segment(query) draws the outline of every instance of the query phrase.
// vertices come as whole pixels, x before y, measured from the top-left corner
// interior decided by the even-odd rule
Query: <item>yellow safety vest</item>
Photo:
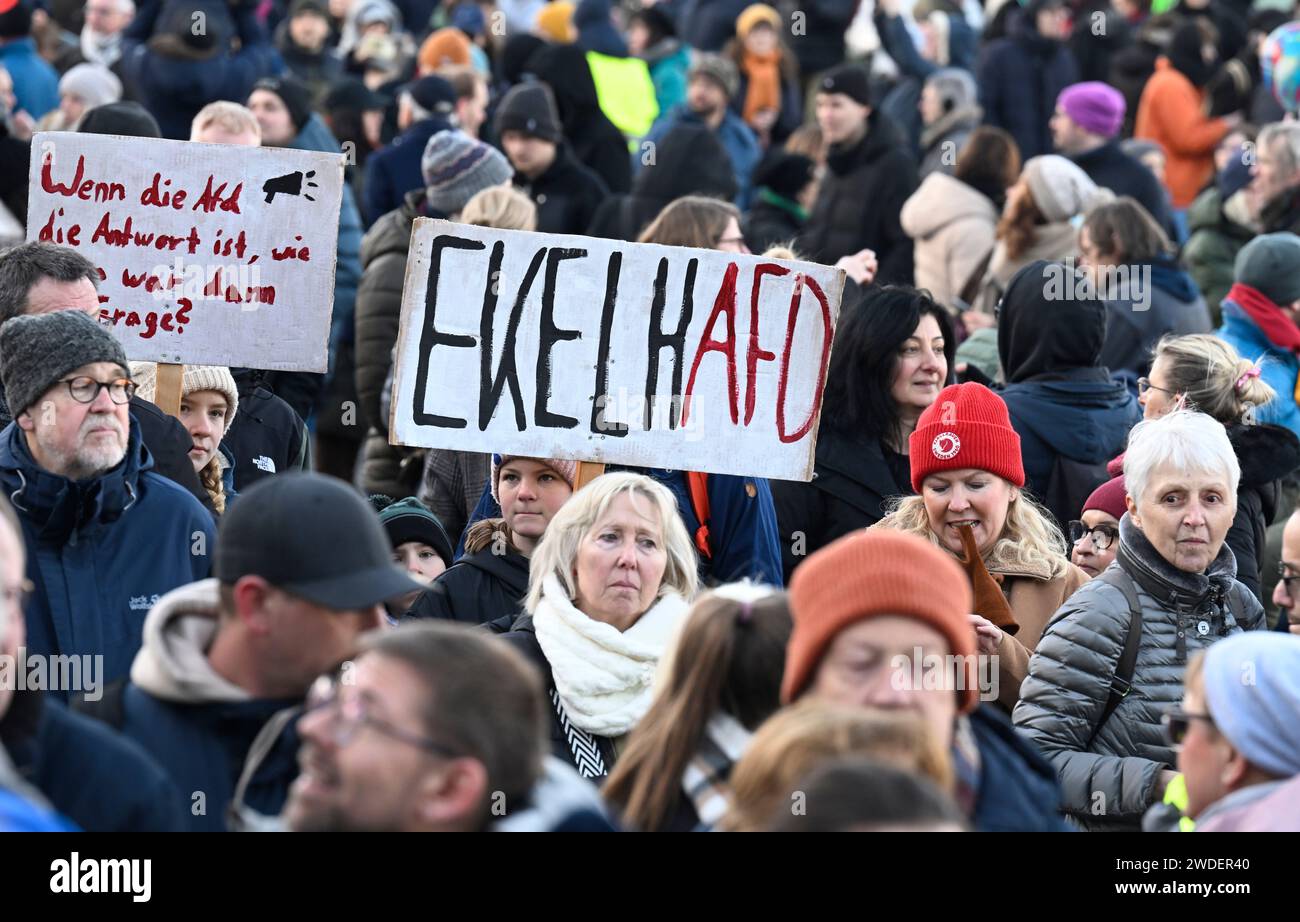
[[[620,58],[588,51],[586,57],[596,88],[600,108],[615,126],[631,141],[637,141],[648,133],[659,113],[653,82],[645,62],[634,57]]]

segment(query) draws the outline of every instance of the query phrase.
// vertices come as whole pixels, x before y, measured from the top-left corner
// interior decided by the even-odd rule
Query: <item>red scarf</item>
[[[1288,318],[1277,305],[1255,288],[1239,283],[1234,283],[1225,298],[1240,306],[1264,334],[1271,344],[1279,349],[1300,355],[1300,330],[1293,321]]]

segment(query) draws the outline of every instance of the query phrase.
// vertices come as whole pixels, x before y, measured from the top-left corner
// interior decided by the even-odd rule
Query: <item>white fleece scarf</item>
[[[557,577],[551,575],[544,579],[542,597],[532,617],[537,639],[550,665],[557,692],[571,722],[589,733],[614,739],[626,733],[646,714],[652,701],[652,688],[659,661],[674,639],[688,611],[688,603],[673,592],[661,598],[625,632],[585,615],[572,604]]]

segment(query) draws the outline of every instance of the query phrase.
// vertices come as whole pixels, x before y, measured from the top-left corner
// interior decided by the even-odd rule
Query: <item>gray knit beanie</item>
[[[111,362],[121,366],[124,375],[128,372],[128,361],[121,345],[108,330],[86,314],[76,310],[64,310],[59,312],[13,317],[0,328],[0,377],[12,414],[16,416],[29,408],[58,381],[70,372],[90,363]]]
[[[514,171],[506,157],[494,148],[459,131],[445,130],[435,134],[429,139],[422,157],[421,168],[426,187],[428,203],[431,207],[448,215],[457,215],[478,191],[510,181]]]
[[[1075,163],[1059,155],[1043,155],[1030,159],[1024,166],[1022,173],[1039,211],[1050,223],[1062,223],[1087,212],[1093,206],[1114,199],[1109,189],[1101,188]]]

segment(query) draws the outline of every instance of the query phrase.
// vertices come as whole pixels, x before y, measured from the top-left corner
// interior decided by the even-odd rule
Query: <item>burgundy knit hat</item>
[[[1125,500],[1126,494],[1125,478],[1121,475],[1110,480],[1095,489],[1088,497],[1083,506],[1081,511],[1098,510],[1106,513],[1118,520],[1128,511]]]
[[[1025,484],[1020,438],[1011,426],[1006,405],[998,395],[978,383],[971,382],[946,387],[932,404],[923,411],[909,440],[912,486],[919,494],[924,478],[933,473],[949,470],[976,469],[998,475],[1020,488]]]

